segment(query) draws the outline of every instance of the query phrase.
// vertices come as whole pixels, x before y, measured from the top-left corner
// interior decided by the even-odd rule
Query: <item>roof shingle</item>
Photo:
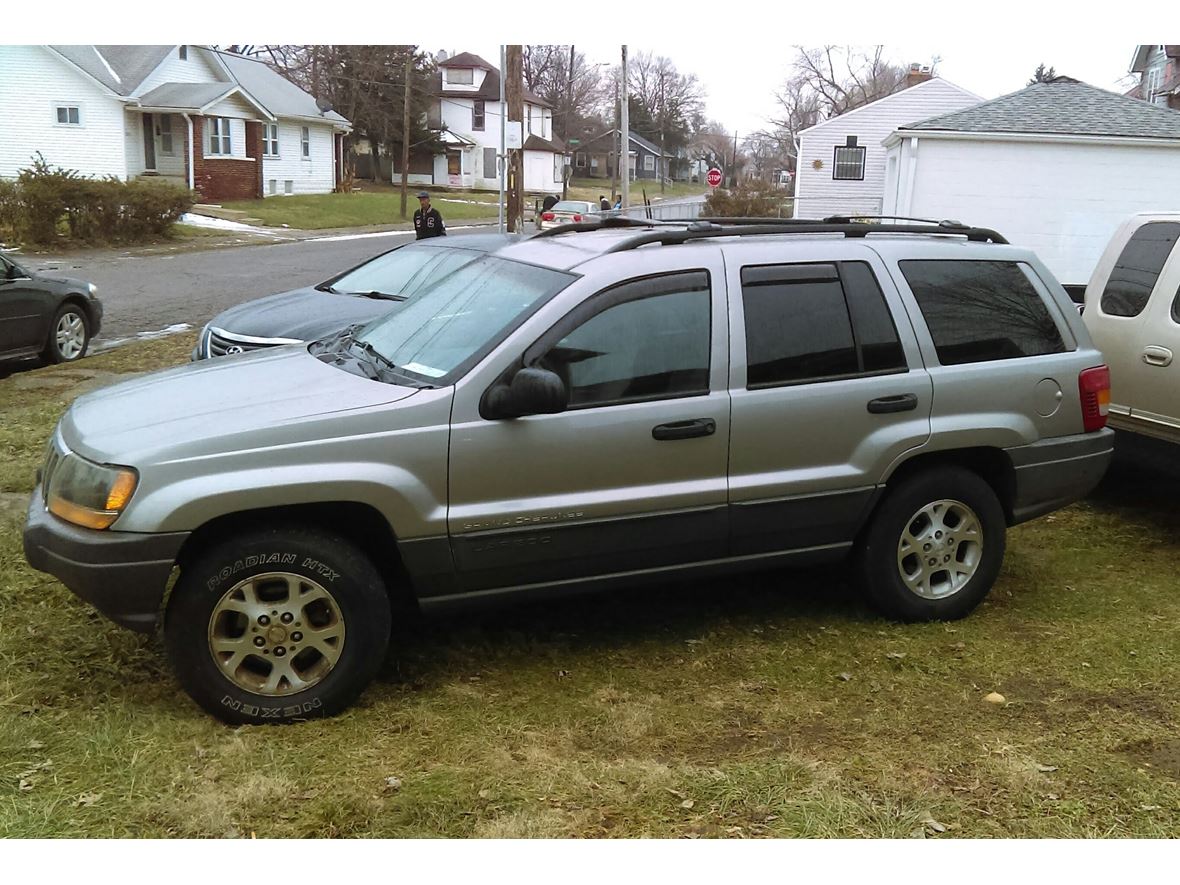
[[[1021,90],[959,111],[900,126],[899,131],[942,131],[1051,134],[1180,139],[1180,112],[1097,88],[1065,77],[1059,77],[1050,82],[1036,83]]]

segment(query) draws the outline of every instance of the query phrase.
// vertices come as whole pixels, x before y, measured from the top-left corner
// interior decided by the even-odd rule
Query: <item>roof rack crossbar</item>
[[[631,250],[653,243],[668,245],[682,243],[693,239],[764,234],[799,233],[837,233],[849,238],[863,238],[871,234],[946,234],[962,236],[972,242],[987,242],[1007,245],[1007,240],[995,231],[984,228],[966,227],[941,227],[933,231],[928,227],[913,225],[862,223],[833,223],[784,219],[792,224],[765,223],[761,224],[743,223],[727,228],[688,230],[656,230],[627,239],[611,246],[604,252],[611,253]],[[707,219],[694,219],[701,222]]]
[[[549,237],[565,233],[618,228],[632,228],[636,227],[651,228],[659,226],[667,226],[670,222],[658,220],[633,218],[628,216],[611,216],[598,221],[588,221],[565,224],[538,232],[531,238]]]

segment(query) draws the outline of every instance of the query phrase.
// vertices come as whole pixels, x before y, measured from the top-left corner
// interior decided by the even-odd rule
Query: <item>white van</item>
[[[1180,212],[1146,212],[1133,215],[1115,233],[1104,252],[1087,287],[1083,318],[1096,345],[1104,354],[1111,373],[1110,427],[1180,444],[1180,248]]]

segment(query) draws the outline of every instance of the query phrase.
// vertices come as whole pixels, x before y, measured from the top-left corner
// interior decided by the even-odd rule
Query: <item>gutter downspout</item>
[[[188,166],[188,186],[190,190],[195,190],[194,145],[193,132],[194,134],[193,122],[188,113],[182,113],[182,117],[186,120],[187,126]]]

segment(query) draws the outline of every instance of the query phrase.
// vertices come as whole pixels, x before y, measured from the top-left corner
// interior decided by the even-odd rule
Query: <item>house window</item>
[[[493,179],[498,176],[497,163],[497,153],[495,148],[483,148],[483,177],[487,179]]]
[[[263,157],[279,157],[278,124],[264,124],[263,125]]]
[[[593,170],[597,170],[599,166],[599,158],[596,156],[590,158],[590,168]]]
[[[305,126],[301,128],[301,153],[303,159],[310,159],[310,128]]]
[[[845,146],[834,147],[833,180],[863,180],[864,172],[866,148],[857,146],[857,137],[848,135]]]
[[[178,55],[180,60],[184,61],[188,59],[187,46],[183,45],[179,47]]]
[[[231,147],[231,140],[230,119],[213,117],[209,119],[210,129],[210,145],[209,154],[214,155],[230,156],[232,152]]]
[[[560,154],[554,154],[554,182],[559,183],[563,181],[565,162],[564,156]]]
[[[293,180],[284,180],[284,195],[293,195]]]
[[[56,109],[56,117],[58,125],[80,125],[80,110],[78,106],[58,106]]]
[[[277,180],[271,178],[268,183],[268,191],[269,195],[273,195],[277,194]]]
[[[644,167],[645,171],[655,171],[655,157],[652,155],[645,155],[644,160]]]
[[[161,152],[166,155],[172,155],[174,152],[174,147],[172,129],[172,120],[171,115],[163,114],[158,117],[158,122],[160,137]]]
[[[483,131],[485,128],[485,100],[474,100],[472,114],[472,131]]]
[[[473,75],[474,71],[470,68],[446,68],[446,81],[448,84],[463,85],[473,85],[474,80]]]
[[[586,154],[583,152],[578,152],[576,155],[576,166],[580,168],[585,168],[587,164],[586,161]]]

